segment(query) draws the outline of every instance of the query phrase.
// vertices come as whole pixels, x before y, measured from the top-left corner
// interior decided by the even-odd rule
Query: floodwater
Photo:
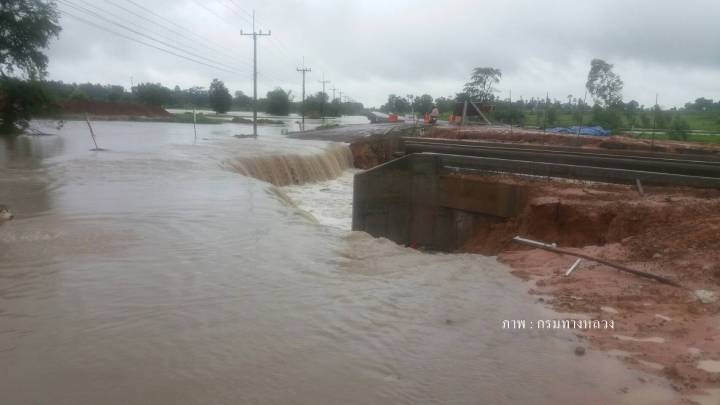
[[[592,351],[581,357],[572,354],[579,341],[567,331],[501,329],[503,319],[546,319],[552,315],[526,293],[527,287],[492,258],[473,255],[425,254],[346,229],[350,211],[341,194],[352,191],[342,145],[286,139],[275,127],[262,127],[259,139],[237,139],[230,136],[247,129],[234,124],[200,126],[197,144],[190,124],[94,122],[101,151],[93,151],[84,122],[69,122],[52,136],[23,137],[0,145],[0,203],[9,205],[17,216],[0,227],[0,404],[452,404],[665,403],[673,399],[671,390],[652,376],[645,384],[616,360]],[[304,179],[316,172],[321,182],[280,188],[236,172],[262,156],[306,156],[314,162],[302,167],[308,173],[291,178]],[[276,159],[293,172],[300,159]]]

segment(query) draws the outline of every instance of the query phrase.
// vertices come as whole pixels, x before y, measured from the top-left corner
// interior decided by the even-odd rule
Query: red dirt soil
[[[86,113],[91,115],[100,116],[121,116],[144,117],[172,117],[172,114],[168,112],[160,106],[156,106],[132,103],[98,101],[68,100],[60,104],[61,113],[65,115],[82,115]]]
[[[630,186],[508,176],[458,175],[466,180],[519,185],[527,189],[529,197],[523,212],[513,219],[489,219],[477,227],[474,238],[467,242],[462,251],[494,255],[513,268],[513,274],[533,283],[531,292],[560,312],[588,314],[593,319],[614,319],[615,330],[585,330],[576,332],[598,348],[606,350],[615,349],[629,352],[625,359],[628,364],[669,378],[678,392],[691,393],[705,387],[720,387],[720,373],[698,369],[698,360],[720,360],[720,302],[703,304],[693,295],[692,290],[709,290],[720,296],[720,190],[703,190],[687,188],[647,187],[642,195]],[[564,274],[577,258],[518,245],[510,241],[516,235],[549,243],[669,278],[683,285],[684,289],[665,285],[585,260],[571,276]],[[664,343],[631,340],[627,339],[663,338]]]

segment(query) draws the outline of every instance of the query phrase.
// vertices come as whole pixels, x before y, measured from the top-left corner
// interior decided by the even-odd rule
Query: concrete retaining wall
[[[467,180],[455,174],[466,172],[475,173],[491,173],[504,172],[547,177],[556,177],[614,183],[635,184],[637,178],[647,185],[664,185],[720,188],[720,179],[716,178],[586,166],[428,153],[419,153],[405,156],[356,175],[354,179],[353,214],[353,230],[365,231],[374,236],[388,238],[400,244],[411,245],[433,250],[449,251],[459,248],[473,233],[479,219],[485,223],[515,216],[525,207],[528,197],[524,187],[478,180]]]
[[[517,215],[528,199],[525,191],[520,187],[503,184],[464,181],[447,173],[436,155],[411,155],[391,162],[355,176],[353,203],[353,229],[367,232],[374,236],[385,237],[401,244],[416,246],[432,250],[448,251],[456,249],[474,233],[476,221],[481,217],[505,218]]]

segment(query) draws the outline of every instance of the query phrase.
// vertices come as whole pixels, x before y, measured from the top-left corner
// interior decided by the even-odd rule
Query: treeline
[[[457,104],[469,100],[490,106],[489,118],[495,122],[524,126],[535,126],[541,128],[576,125],[599,125],[612,130],[643,128],[664,130],[678,138],[686,139],[689,129],[720,130],[720,102],[701,97],[678,108],[662,109],[659,105],[649,106],[640,105],[636,100],[624,102],[622,98],[623,81],[613,70],[613,65],[599,59],[592,59],[586,83],[587,94],[591,97],[591,104],[584,98],[567,95],[566,100],[544,98],[516,99],[518,100],[502,99],[496,96],[496,86],[502,78],[502,72],[498,69],[490,67],[480,67],[473,69],[469,80],[461,91],[452,96],[434,98],[428,94],[417,96],[410,95],[403,97],[391,94],[385,104],[380,107],[381,111],[403,114],[414,112],[421,115],[431,111],[433,106],[437,106],[441,113],[448,115],[454,111]]]
[[[70,100],[91,100],[138,103],[161,106],[165,108],[188,108],[209,109],[222,114],[230,110],[245,111],[252,111],[252,97],[237,90],[232,97],[222,81],[214,80],[208,88],[200,87],[181,88],[177,85],[172,89],[157,83],[141,83],[134,86],[128,91],[123,86],[86,83],[77,84],[58,81],[44,81],[39,84],[51,98],[57,101]],[[314,117],[364,114],[365,109],[362,103],[352,102],[343,102],[339,99],[330,100],[326,93],[319,92],[306,98],[305,107],[305,115]],[[267,93],[265,97],[258,99],[258,110],[272,115],[285,115],[302,112],[302,102],[294,100],[293,93],[279,87]]]
[[[534,98],[513,100],[494,98],[486,102],[493,105],[493,110],[485,115],[494,122],[542,128],[579,125],[590,126],[598,125],[608,129],[653,129],[664,130],[681,139],[685,139],[687,132],[693,129],[720,130],[720,100],[716,102],[705,98],[699,98],[680,108],[663,109],[659,106],[644,106],[634,100],[624,103],[618,103],[609,108],[604,108],[598,103],[592,105],[570,95],[566,101]],[[413,112],[419,116],[430,112],[435,105],[445,115],[452,113],[457,103],[463,102],[459,98],[450,96],[434,98],[429,94],[413,97],[400,97],[391,93],[387,102],[381,106],[380,110],[387,113],[407,114]]]

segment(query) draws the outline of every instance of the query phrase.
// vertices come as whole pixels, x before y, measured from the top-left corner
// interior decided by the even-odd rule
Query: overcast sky
[[[549,91],[550,97],[565,100],[569,94],[582,97],[591,58],[601,58],[613,64],[625,83],[624,98],[650,106],[659,92],[662,107],[679,106],[698,97],[720,99],[720,1],[716,0],[522,0],[423,1],[259,0],[58,0],[60,9],[112,31],[220,68],[210,67],[171,55],[103,30],[65,14],[61,16],[62,34],[49,48],[49,79],[70,82],[93,82],[119,84],[129,88],[131,82],[158,82],[169,87],[208,86],[213,77],[223,80],[232,92],[239,90],[252,95],[252,37],[239,35],[252,30],[248,14],[255,8],[259,29],[273,31],[270,37],[258,37],[259,95],[277,86],[289,89],[300,98],[301,74],[296,71],[304,58],[306,66],[313,70],[307,76],[307,93],[320,91],[322,75],[334,86],[344,94],[371,107],[383,104],[391,92],[400,95],[429,93],[434,97],[455,95],[477,65],[501,68],[503,75],[498,94],[505,99],[511,89],[513,98],[541,98]],[[144,38],[115,24],[116,23],[151,37]],[[162,19],[137,6],[140,5],[158,14]]]

